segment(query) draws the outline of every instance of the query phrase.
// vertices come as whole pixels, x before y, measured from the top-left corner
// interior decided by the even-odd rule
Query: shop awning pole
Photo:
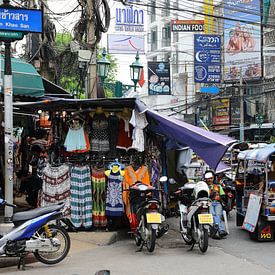
[[[4,141],[5,143],[5,200],[9,203],[13,204],[13,142],[12,138],[13,126],[13,104],[12,81],[11,55],[10,47],[11,49],[11,42],[5,42],[5,54],[4,77],[4,107],[5,111],[4,116],[5,127],[4,125],[5,135]],[[11,222],[11,218],[13,214],[13,208],[5,206],[5,214],[4,218],[5,222]]]

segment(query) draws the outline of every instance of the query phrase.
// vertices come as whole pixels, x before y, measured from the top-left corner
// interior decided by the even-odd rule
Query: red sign
[[[230,123],[230,99],[226,98],[222,98],[224,99],[217,99],[212,101],[212,124],[215,125],[229,125]]]

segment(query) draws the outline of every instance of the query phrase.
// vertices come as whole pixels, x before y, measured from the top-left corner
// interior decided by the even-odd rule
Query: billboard
[[[241,74],[244,79],[256,79],[262,77],[261,62],[261,30],[260,25],[261,20],[260,15],[260,0],[225,0],[224,13],[225,18],[231,18],[237,20],[242,20],[242,22],[225,19],[224,22],[224,49],[225,53],[224,80],[227,81],[239,81]],[[258,22],[259,24],[253,24]]]
[[[108,52],[111,54],[136,54],[137,50],[140,54],[144,54],[144,36],[138,35],[124,35],[112,34],[108,34]]]
[[[211,35],[195,34],[194,37],[194,77],[196,83],[219,83],[221,79],[221,35]]]
[[[212,100],[212,124],[215,125],[229,125],[230,123],[230,99],[228,98],[222,98],[224,99],[220,99]]]
[[[148,94],[151,95],[170,95],[171,93],[170,80],[170,63],[168,62],[148,62]]]

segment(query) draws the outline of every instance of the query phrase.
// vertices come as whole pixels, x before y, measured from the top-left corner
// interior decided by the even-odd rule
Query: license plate
[[[201,224],[213,224],[213,215],[211,214],[198,214],[199,222]]]
[[[146,215],[147,223],[151,223],[153,224],[155,223],[160,224],[161,222],[161,214],[159,213],[147,213]]]

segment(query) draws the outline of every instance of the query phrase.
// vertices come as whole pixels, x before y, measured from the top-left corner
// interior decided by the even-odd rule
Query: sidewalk
[[[127,233],[123,231],[104,232],[100,231],[96,232],[87,232],[81,231],[79,232],[69,232],[71,240],[71,248],[69,254],[70,255],[94,248],[97,246],[104,246],[109,245],[128,236]],[[18,263],[19,257],[0,257],[0,268],[12,266],[16,266]],[[0,232],[3,233],[7,232],[11,229],[13,225],[11,224],[0,223]],[[36,261],[33,254],[29,254],[26,258],[26,264],[31,263]]]

